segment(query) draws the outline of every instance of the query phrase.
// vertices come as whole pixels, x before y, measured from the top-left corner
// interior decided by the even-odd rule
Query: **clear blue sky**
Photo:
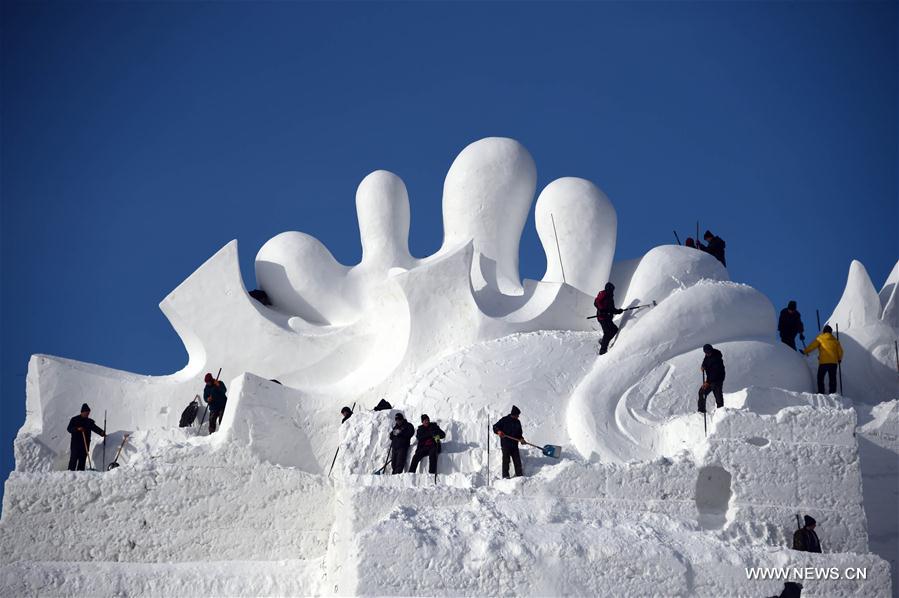
[[[464,145],[486,136],[510,136],[526,144],[537,162],[540,188],[559,176],[581,176],[595,181],[613,200],[619,215],[618,258],[630,258],[691,232],[697,219],[727,240],[731,277],[761,289],[778,307],[794,297],[812,325],[816,306],[829,315],[842,290],[851,258],[861,259],[879,287],[899,253],[897,249],[897,3],[879,3],[506,3],[3,3],[2,11],[2,222],[2,428],[0,438],[0,478],[12,467],[12,440],[23,420],[28,355],[43,352],[142,373],[165,374],[183,367],[187,354],[157,307],[160,300],[229,239],[239,238],[245,279],[254,287],[253,258],[263,242],[283,230],[301,230],[319,237],[343,263],[357,263],[361,253],[354,210],[354,189],[366,173],[382,167],[403,176],[412,198],[412,253],[424,257],[441,245],[440,197],[445,170]],[[521,245],[522,274],[538,278],[546,265],[530,219]]]

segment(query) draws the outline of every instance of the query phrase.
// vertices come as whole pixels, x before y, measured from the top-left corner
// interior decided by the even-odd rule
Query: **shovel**
[[[622,311],[624,312],[643,308],[650,307],[657,307],[657,303],[654,299],[651,303],[643,305],[633,306],[635,307],[624,308]],[[595,319],[598,317],[595,315],[586,317],[586,319]]]
[[[119,457],[126,442],[129,436],[125,435],[116,453],[114,460],[107,467],[107,471],[110,471],[121,466],[117,462]]]
[[[385,473],[387,467],[390,462],[391,455],[392,449],[392,445],[388,450],[387,457],[383,466],[377,470],[373,471],[373,475],[381,475]]]
[[[524,441],[518,438],[507,435],[505,436],[520,443],[540,449],[544,456],[560,459],[561,457],[561,446],[548,444],[541,447],[541,446]]]
[[[88,465],[88,469],[91,471],[95,471],[92,462],[90,454],[89,445],[86,438],[86,434],[83,429],[81,432],[84,444],[86,456],[86,460]]]

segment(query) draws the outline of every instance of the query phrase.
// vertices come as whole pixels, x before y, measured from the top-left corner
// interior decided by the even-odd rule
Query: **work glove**
[[[526,444],[526,442],[524,438],[522,437],[523,438],[519,439],[520,444]]]
[[[498,431],[497,434],[501,438],[505,436],[504,432],[502,431]]]
[[[617,314],[621,314],[625,311],[622,309],[616,309],[615,312]]]
[[[704,390],[708,390],[710,387],[710,383],[706,382],[704,382],[701,387]]]
[[[438,435],[434,435],[436,436],[433,436],[434,441],[439,444],[441,440],[439,436]]]

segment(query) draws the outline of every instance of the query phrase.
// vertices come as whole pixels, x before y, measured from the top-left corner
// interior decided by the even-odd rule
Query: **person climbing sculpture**
[[[817,349],[819,364],[817,374],[817,392],[825,395],[824,377],[828,377],[829,387],[828,394],[834,394],[837,390],[837,369],[842,360],[843,352],[841,344],[832,334],[833,330],[829,325],[825,325],[820,335],[803,351],[807,355]]]
[[[211,434],[215,432],[222,419],[227,401],[226,393],[227,389],[225,385],[222,381],[215,379],[211,373],[206,373],[204,380],[206,384],[204,389],[203,396],[204,401],[208,404],[209,410],[209,433]]]
[[[613,319],[615,315],[623,313],[623,310],[615,307],[614,302],[614,285],[609,281],[605,286],[603,291],[600,291],[595,299],[594,304],[597,310],[596,318],[602,328],[603,334],[600,344],[599,354],[602,355],[606,353],[610,342],[618,332],[619,328],[614,324]]]
[[[703,237],[706,242],[706,246],[697,240],[697,248],[715,257],[722,265],[726,267],[725,250],[725,241],[708,230],[706,230]]]
[[[805,341],[804,332],[804,327],[801,319],[801,315],[797,310],[797,302],[792,300],[788,302],[787,307],[780,312],[778,324],[778,330],[782,342],[796,351],[795,337],[798,334],[801,340]]]

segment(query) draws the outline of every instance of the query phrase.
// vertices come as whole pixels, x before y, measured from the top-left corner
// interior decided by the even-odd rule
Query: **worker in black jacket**
[[[418,428],[416,432],[417,446],[410,467],[409,472],[415,473],[420,461],[426,456],[428,456],[429,462],[429,474],[437,474],[437,458],[440,451],[440,441],[445,438],[445,434],[436,423],[431,422],[428,415],[424,414],[420,417],[422,423]]]
[[[815,531],[816,524],[816,520],[809,515],[805,515],[804,520],[805,526],[794,533],[793,542],[793,550],[821,553],[822,551],[820,541]]]
[[[713,234],[710,230],[706,230],[703,237],[707,244],[698,243],[697,248],[708,253],[717,259],[722,265],[726,267],[725,250],[726,245],[723,239]]]
[[[706,413],[706,399],[709,393],[714,393],[717,408],[723,407],[723,384],[725,377],[725,368],[722,353],[708,344],[704,344],[703,349],[705,355],[700,370],[704,372],[704,382],[699,391],[698,411],[702,413]]]
[[[780,312],[778,324],[778,330],[783,343],[796,350],[795,338],[798,333],[801,340],[805,341],[804,332],[804,328],[800,314],[797,310],[797,302],[790,300],[787,307]]]
[[[403,473],[407,460],[408,451],[412,437],[415,435],[415,427],[405,419],[403,413],[396,413],[395,418],[395,424],[390,434],[391,442],[391,455],[392,474],[398,474]]]
[[[522,476],[523,472],[519,448],[519,444],[524,442],[522,427],[519,419],[520,409],[513,405],[509,414],[501,418],[493,427],[493,432],[501,437],[502,465],[502,478],[510,478],[509,469],[510,461],[514,464],[515,476]]]
[[[90,408],[85,402],[81,408],[80,414],[71,418],[66,430],[71,434],[70,449],[70,458],[68,468],[71,471],[84,471],[86,459],[88,454],[90,445],[92,432],[95,432],[101,436],[105,437],[105,431],[98,427],[90,416]]]

